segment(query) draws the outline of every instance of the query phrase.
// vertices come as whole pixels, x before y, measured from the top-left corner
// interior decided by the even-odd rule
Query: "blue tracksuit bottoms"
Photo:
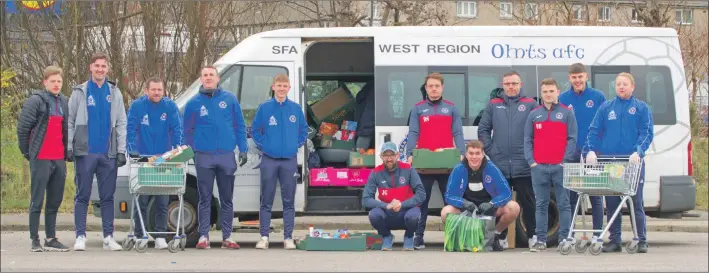
[[[143,195],[138,198],[140,212],[147,232],[167,232],[167,213],[170,196],[166,195]],[[140,224],[140,220],[137,214],[138,210],[138,206],[136,206],[134,210],[134,225],[135,229],[134,233],[137,238],[140,238],[148,234],[143,234],[141,225]],[[151,230],[149,226],[150,220],[148,217],[148,207],[151,199],[153,200],[153,204],[156,212],[154,221],[155,225],[155,229]],[[165,238],[166,234],[154,234],[153,238]]]
[[[234,216],[233,207],[234,175],[237,169],[237,165],[234,152],[219,154],[209,154],[200,152],[196,152],[194,158],[198,181],[197,186],[199,198],[198,211],[198,219],[199,223],[198,228],[200,236],[208,237],[210,228],[211,206],[213,195],[213,187],[216,180],[219,196],[221,212],[221,228],[224,240],[230,238],[232,230]]]
[[[292,239],[295,219],[294,200],[296,191],[297,157],[287,158],[272,158],[264,153],[260,166],[261,183],[260,192],[260,208],[259,215],[261,236],[269,236],[272,211],[272,207],[274,200],[277,186],[280,181],[280,187],[283,210],[284,234],[284,239]]]
[[[116,158],[110,159],[106,154],[87,154],[89,155],[75,157],[75,180],[76,188],[74,218],[75,218],[75,232],[77,237],[86,235],[86,221],[88,210],[89,201],[91,194],[94,174],[96,176],[99,196],[102,222],[103,236],[105,237],[113,234],[114,226],[114,195],[116,188],[117,171]]]
[[[405,237],[413,237],[419,225],[421,211],[419,207],[413,207],[408,209],[402,209],[398,212],[393,211],[380,208],[375,208],[369,211],[369,220],[372,225],[377,231],[379,235],[386,237],[391,235],[391,230],[398,230],[405,229]]]
[[[571,223],[571,211],[568,193],[570,192],[563,187],[563,166],[556,164],[540,164],[531,168],[532,176],[532,184],[536,202],[535,217],[536,226],[535,231],[538,242],[547,242],[548,222],[548,215],[551,190],[554,189],[556,198],[556,203],[559,210],[559,214],[560,219],[558,235],[558,241],[562,241],[567,238]]]
[[[639,177],[636,195],[628,201],[633,202],[638,236],[639,241],[646,241],[646,222],[644,209],[643,194],[645,171],[645,165],[643,161],[640,172]],[[619,214],[609,228],[610,234],[609,239],[610,243],[621,243],[621,231],[622,215]],[[612,196],[605,197],[608,211],[607,216],[608,222],[619,205],[622,197]]]
[[[445,195],[449,174],[419,174],[420,178],[423,184],[426,193],[426,197],[425,201],[421,204],[420,209],[421,214],[420,214],[418,226],[415,233],[419,237],[423,237],[426,228],[428,212],[429,203],[431,198],[434,181],[438,181],[438,187],[445,205]]]
[[[603,229],[604,206],[603,202],[604,202],[603,196],[590,196],[589,198],[591,203],[592,215],[592,225],[595,230]],[[579,196],[577,192],[569,190],[569,194],[570,206],[572,213],[572,217],[577,204]],[[577,151],[574,157],[573,162],[580,162],[580,152]],[[593,235],[598,236],[600,235],[600,232],[594,232]],[[578,213],[580,214],[582,207],[579,205]]]

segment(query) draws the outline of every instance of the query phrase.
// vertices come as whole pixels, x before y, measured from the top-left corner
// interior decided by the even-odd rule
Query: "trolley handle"
[[[596,160],[597,164],[600,161],[630,161],[630,157],[632,156],[606,156],[602,157],[597,157]],[[582,155],[580,158],[580,163],[583,164],[585,163],[584,157]],[[640,164],[644,162],[644,158],[642,157],[641,156],[640,161],[638,164]]]

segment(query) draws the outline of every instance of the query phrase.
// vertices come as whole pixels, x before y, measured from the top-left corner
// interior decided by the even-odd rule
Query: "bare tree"
[[[447,10],[441,6],[445,4],[445,2],[438,1],[415,1],[393,0],[379,0],[380,5],[383,7],[382,16],[382,26],[386,26],[390,24],[396,26],[436,25],[445,25],[447,22]]]
[[[682,53],[686,79],[689,88],[691,88],[690,92],[692,101],[695,101],[699,89],[699,85],[703,78],[709,76],[709,36],[707,33],[707,28],[687,26],[680,26],[678,30],[680,45]]]

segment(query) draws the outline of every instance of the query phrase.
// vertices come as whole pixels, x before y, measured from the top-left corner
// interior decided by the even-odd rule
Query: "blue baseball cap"
[[[381,154],[382,154],[387,151],[393,151],[391,152],[397,153],[398,151],[397,146],[392,142],[387,142],[383,144],[381,148]]]

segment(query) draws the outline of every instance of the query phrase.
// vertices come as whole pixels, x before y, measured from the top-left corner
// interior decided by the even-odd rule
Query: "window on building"
[[[500,8],[500,18],[506,19],[510,19],[513,18],[514,11],[513,8],[513,3],[511,2],[500,2],[499,6]]]
[[[692,24],[693,20],[693,14],[691,9],[677,9],[675,12],[675,20],[676,24],[681,24],[685,25]]]
[[[640,13],[644,10],[640,9],[637,9],[633,8],[631,12],[631,21],[634,23],[642,23],[642,20],[640,20],[639,13]]]
[[[460,17],[473,18],[477,16],[477,2],[475,1],[458,1],[457,4],[457,16]]]
[[[539,19],[538,4],[536,3],[527,3],[525,4],[524,13],[526,18],[529,19],[535,19],[533,20]]]
[[[611,12],[611,8],[608,6],[600,6],[598,12],[598,19],[599,21],[603,21],[605,22],[610,21]]]
[[[573,19],[579,21],[584,21],[585,19],[585,10],[583,6],[579,5],[576,5],[572,6],[572,11]]]

